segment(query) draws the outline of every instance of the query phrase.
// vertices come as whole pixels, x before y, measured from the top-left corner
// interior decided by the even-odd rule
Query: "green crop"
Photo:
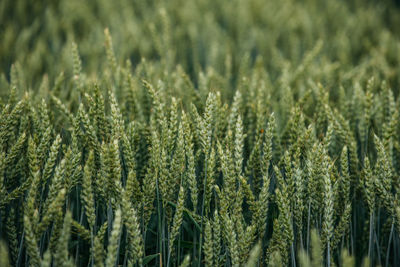
[[[72,0],[49,1],[3,0],[0,4],[0,266],[301,266],[399,266],[400,259],[400,8],[389,1],[333,0],[277,1],[255,0],[149,0],[88,1]]]

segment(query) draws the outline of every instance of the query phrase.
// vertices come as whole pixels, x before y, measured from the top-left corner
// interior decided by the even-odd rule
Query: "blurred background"
[[[257,58],[262,59],[262,65],[268,72],[272,81],[280,77],[283,69],[291,70],[302,62],[307,51],[313,51],[320,55],[315,69],[321,71],[330,69],[331,76],[323,75],[327,84],[335,85],[336,81],[345,82],[357,74],[357,68],[386,78],[392,87],[398,87],[400,74],[400,22],[399,1],[337,0],[320,1],[314,0],[299,1],[295,0],[268,1],[264,0],[173,0],[169,1],[155,0],[144,1],[138,0],[87,0],[40,0],[36,1],[18,0],[1,0],[0,5],[0,72],[3,80],[10,80],[12,64],[27,83],[23,86],[35,88],[40,84],[45,74],[52,82],[62,71],[67,76],[72,74],[71,43],[76,42],[82,59],[84,72],[90,75],[100,76],[105,63],[104,29],[109,27],[118,64],[129,59],[134,67],[143,59],[162,63],[166,71],[174,69],[179,65],[197,85],[199,71],[211,70],[223,75],[231,75],[233,85],[242,60],[253,66]],[[380,71],[376,72],[372,66],[379,66]]]

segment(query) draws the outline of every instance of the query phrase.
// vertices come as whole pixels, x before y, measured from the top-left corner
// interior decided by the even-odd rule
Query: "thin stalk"
[[[159,231],[158,239],[158,243],[160,254],[160,261],[159,265],[162,266],[162,243],[161,234],[162,236],[161,229],[162,225],[161,224],[161,212],[160,201],[159,188],[158,181],[158,177],[157,177],[156,181],[156,185],[157,203],[157,209],[158,233]]]
[[[341,251],[343,251],[344,247],[344,241],[345,243],[344,234],[341,239]]]
[[[91,229],[91,253],[90,253],[91,255],[90,266],[93,267],[94,263],[94,236],[93,229]]]
[[[307,242],[306,246],[307,250],[307,254],[309,254],[309,250],[310,238],[310,223],[311,209],[310,211],[311,207],[311,202],[309,199],[308,211],[307,228]]]
[[[125,267],[127,263],[128,253],[128,233],[125,237],[125,241],[126,251],[124,258],[123,265],[123,267]]]
[[[168,249],[167,264],[166,266],[168,266],[166,267],[170,266],[170,261],[171,251],[172,250]],[[168,237],[168,241],[170,242],[170,240],[171,242],[170,237]],[[168,243],[168,248],[169,246],[169,245]]]
[[[196,250],[197,235],[196,231],[197,232],[196,228],[197,227],[193,226],[193,261],[195,260]],[[194,214],[196,214],[196,211],[194,211]]]
[[[23,230],[21,238],[19,250],[16,266],[19,267],[21,266],[21,262],[23,247],[24,239],[25,231]]]
[[[176,262],[178,265],[181,256],[180,254],[181,250],[180,252],[181,248],[181,231],[179,231],[178,239],[178,243],[177,256],[177,262]]]
[[[353,231],[352,224],[353,224],[350,218],[350,242],[352,255],[354,255],[354,246]]]
[[[91,228],[91,257],[90,266],[93,267],[94,265],[94,236],[96,233],[96,218],[94,223],[93,228],[92,230]],[[95,211],[96,217],[97,219],[99,216],[99,212],[98,205],[95,204]]]
[[[47,231],[47,230],[41,235],[39,243],[39,247],[40,255],[43,255],[44,251],[43,252],[44,248],[44,244]]]
[[[79,256],[79,240],[80,238],[78,233],[77,239],[78,239],[76,251],[75,258],[75,265],[78,266],[79,266],[78,262]],[[79,221],[79,224],[82,224],[84,211],[82,208]]]
[[[389,261],[390,251],[391,241],[393,237],[394,227],[394,222],[392,221],[391,229],[389,237],[388,245],[387,247],[386,262],[385,266],[388,267]]]
[[[378,265],[382,266],[380,265],[382,265],[381,262],[380,249],[378,240],[377,236],[376,231],[374,231],[375,237],[375,242],[377,251],[378,259]]]
[[[292,263],[292,267],[296,267],[295,253],[294,248],[294,242],[292,242],[291,245],[291,253]]]
[[[330,263],[331,258],[330,251],[330,242],[328,239],[327,244],[327,266],[330,267],[331,265],[331,261]]]
[[[200,267],[201,261],[202,246],[203,228],[203,219],[204,213],[205,197],[206,193],[207,175],[207,167],[208,157],[206,154],[205,161],[205,179],[203,187],[203,195],[201,213],[201,227],[199,243],[199,251],[198,266]]]
[[[194,229],[193,230],[194,235],[193,240],[193,253],[194,257],[195,257],[197,249],[196,250],[197,239],[197,235],[195,234],[196,228],[197,227],[193,226]],[[195,260],[193,257],[193,261]]]
[[[303,238],[301,230],[301,228],[299,232],[300,240],[301,250],[303,250],[304,249]]]
[[[356,214],[356,213],[355,209],[353,209],[354,211],[353,221],[354,219],[353,227],[354,225],[353,234],[353,239],[356,240],[357,240],[356,236],[357,234],[356,229],[357,231],[357,226],[356,228],[357,222],[357,218],[355,214]],[[353,206],[355,206],[354,204],[354,200],[353,202]]]
[[[142,217],[141,224],[143,235],[143,244],[144,248],[145,248],[146,243],[147,229],[147,228],[144,223],[144,212],[142,212]],[[146,253],[145,249],[144,249],[143,250],[143,259],[146,255]],[[142,203],[142,207],[143,209],[143,205]]]
[[[166,264],[167,258],[167,253],[166,242],[168,242],[168,240],[166,240],[166,231],[165,233],[166,228],[165,225],[166,225],[165,221],[166,219],[166,215],[165,217],[166,212],[164,211],[162,214],[162,241],[163,261],[164,265],[168,266],[168,264]]]
[[[178,265],[179,264],[181,248],[181,231],[179,228],[178,239],[178,245],[177,254],[176,265]],[[183,174],[181,174],[180,182],[180,186],[183,186]]]
[[[393,260],[394,262],[398,262],[398,254],[397,250],[398,252],[397,246],[398,248],[398,240],[399,240],[395,235],[393,245],[394,256],[393,254]]]
[[[377,219],[376,228],[375,230],[379,232],[380,231],[380,227],[381,217],[380,218],[381,214],[381,209],[379,206],[378,211],[378,215]],[[380,240],[378,238],[378,235],[376,240]]]
[[[371,256],[372,251],[373,237],[373,228],[374,212],[373,210],[370,214],[370,221],[369,238],[368,254],[368,258],[371,260],[372,260]]]

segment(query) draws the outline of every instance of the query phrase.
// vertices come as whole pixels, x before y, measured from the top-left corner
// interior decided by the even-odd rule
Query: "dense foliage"
[[[400,11],[391,1],[318,1],[212,0],[90,1],[70,0],[50,1],[0,0],[0,188],[0,266],[305,266],[398,266],[400,262]]]

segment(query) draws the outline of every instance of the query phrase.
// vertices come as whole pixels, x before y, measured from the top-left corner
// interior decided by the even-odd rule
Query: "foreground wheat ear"
[[[389,1],[331,0],[327,1],[201,0],[141,1],[123,0],[113,1],[45,0],[32,3],[25,0],[1,0],[0,8],[0,266],[99,266],[103,267],[128,266],[214,266],[219,267],[242,266],[250,267],[273,266],[307,267],[400,266],[400,9]]]

